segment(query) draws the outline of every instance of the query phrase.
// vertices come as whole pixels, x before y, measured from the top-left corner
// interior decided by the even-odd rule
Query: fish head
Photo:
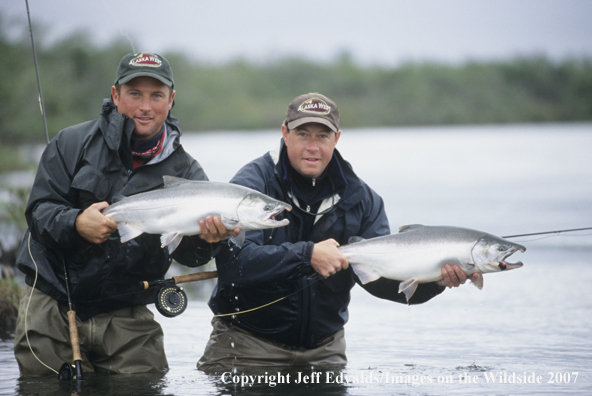
[[[519,261],[515,263],[510,263],[505,260],[517,251],[523,252],[527,249],[523,246],[492,235],[486,234],[480,238],[474,246],[471,253],[474,264],[481,273],[496,272],[514,269],[522,267],[523,263]]]
[[[289,204],[272,198],[264,194],[258,193],[249,193],[242,199],[237,208],[237,215],[240,223],[239,227],[246,229],[263,229],[281,227],[289,224],[289,219],[276,220],[275,217],[285,210],[289,211],[293,208]]]

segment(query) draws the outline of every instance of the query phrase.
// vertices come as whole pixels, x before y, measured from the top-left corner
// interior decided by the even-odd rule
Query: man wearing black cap
[[[117,234],[117,224],[100,213],[117,196],[127,196],[162,187],[164,174],[197,181],[208,179],[197,161],[185,152],[179,141],[181,131],[177,119],[170,115],[175,95],[172,69],[168,61],[158,54],[141,53],[125,55],[119,65],[110,99],[104,102],[100,118],[64,129],[47,146],[41,159],[25,213],[29,229],[24,238],[16,263],[26,275],[26,286],[22,295],[15,337],[15,355],[22,375],[48,374],[59,369],[64,362],[73,362],[68,327],[68,291],[77,315],[83,371],[130,373],[166,370],[168,366],[164,351],[162,330],[146,305],[155,301],[157,290],[142,290],[139,283],[163,278],[173,259],[192,267],[203,265],[219,252],[221,240],[230,234],[237,235],[238,229],[228,232],[217,217],[200,220],[201,236],[185,237],[172,256],[160,246],[159,235],[143,234],[123,244]]]
[[[351,288],[359,281],[337,247],[347,242],[351,236],[370,238],[389,234],[389,226],[382,198],[360,179],[335,148],[341,136],[338,107],[332,100],[316,92],[295,97],[288,107],[285,120],[281,128],[282,138],[278,152],[270,152],[244,166],[230,181],[265,193],[277,199],[291,203],[294,209],[284,215],[291,221],[287,227],[247,232],[245,244],[239,249],[224,243],[216,261],[220,278],[208,304],[216,315],[212,322],[213,331],[203,355],[197,365],[201,370],[214,371],[270,366],[341,366],[346,364],[344,326],[347,321]],[[456,286],[468,279],[458,266],[445,265],[443,271],[444,279],[436,283],[421,284],[411,299],[410,304],[422,303],[441,293],[445,286]],[[406,304],[405,295],[397,293],[399,282],[382,278],[361,286],[375,296]]]

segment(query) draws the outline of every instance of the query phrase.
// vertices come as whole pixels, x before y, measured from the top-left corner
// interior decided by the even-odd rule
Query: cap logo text
[[[141,67],[143,66],[152,67],[160,67],[163,61],[156,56],[152,54],[146,53],[141,53],[130,61],[129,65]]]
[[[332,108],[324,102],[324,101],[320,99],[313,98],[307,100],[300,105],[298,109],[299,112],[313,113],[318,114],[329,114]]]

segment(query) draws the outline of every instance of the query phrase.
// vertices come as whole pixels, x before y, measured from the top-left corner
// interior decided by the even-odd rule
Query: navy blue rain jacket
[[[339,180],[333,184],[343,186],[321,204],[319,211],[334,206],[316,221],[310,232],[306,230],[307,215],[296,209],[279,216],[290,219],[289,226],[272,229],[247,232],[245,244],[240,248],[224,242],[216,261],[219,274],[218,283],[208,303],[215,314],[225,314],[248,310],[282,299],[268,306],[246,313],[222,318],[254,334],[280,343],[292,348],[313,348],[344,326],[348,319],[348,305],[350,301],[350,291],[356,283],[361,284],[350,267],[324,279],[317,275],[310,264],[314,243],[332,238],[344,246],[352,236],[370,238],[389,234],[390,230],[382,198],[357,176],[348,162],[335,149],[333,161],[338,163],[329,166],[329,176]],[[292,189],[285,176],[285,149],[282,141],[279,155],[270,152],[246,165],[230,181],[257,190],[277,199],[295,205],[290,197]],[[374,296],[394,301],[406,303],[404,295],[398,293],[399,282],[382,278],[362,286]],[[445,289],[433,283],[421,284],[411,300],[412,304],[425,302]]]

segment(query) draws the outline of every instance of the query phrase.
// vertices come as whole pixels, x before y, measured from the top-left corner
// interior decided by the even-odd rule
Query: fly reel
[[[204,272],[177,276],[170,279],[164,280],[142,281],[140,287],[144,290],[153,287],[161,287],[156,298],[155,305],[159,313],[166,317],[172,318],[177,316],[184,312],[187,306],[187,296],[181,287],[177,286],[178,283],[190,282],[216,278],[218,275],[217,271]]]
[[[175,286],[165,286],[160,289],[155,303],[157,311],[164,316],[170,318],[175,317],[183,313],[187,307],[187,296],[181,287]]]

